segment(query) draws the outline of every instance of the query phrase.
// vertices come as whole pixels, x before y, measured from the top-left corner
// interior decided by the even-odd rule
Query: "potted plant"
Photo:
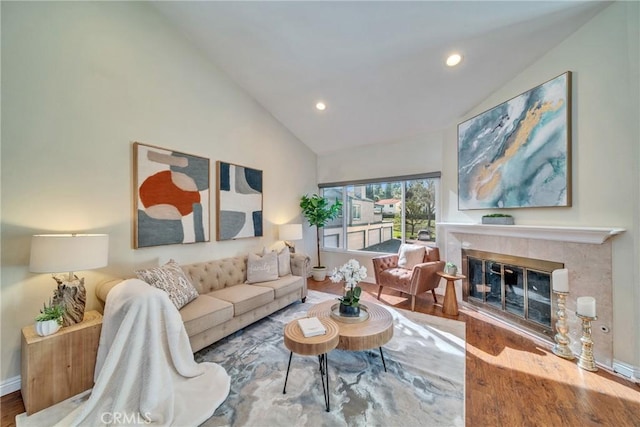
[[[313,268],[313,278],[317,281],[323,281],[326,277],[326,267],[321,264],[320,255],[320,228],[324,227],[330,220],[335,219],[338,215],[342,206],[342,202],[336,199],[334,203],[330,205],[329,201],[316,194],[310,195],[303,195],[300,202],[303,216],[308,220],[310,226],[316,226],[317,238],[317,255],[318,265]]]
[[[448,275],[455,276],[457,275],[457,267],[455,263],[451,262],[446,262],[444,269],[444,273]]]
[[[365,267],[360,265],[357,260],[352,259],[338,269],[334,270],[330,278],[332,282],[336,283],[345,281],[345,292],[344,296],[337,299],[340,301],[339,312],[341,316],[350,317],[358,317],[360,314],[360,306],[359,302],[362,290],[357,284],[366,278],[367,271]]]
[[[503,214],[497,213],[495,214],[490,214],[482,216],[482,224],[506,225],[514,225],[514,218],[508,214]]]
[[[65,311],[63,305],[55,305],[50,302],[49,305],[43,304],[43,308],[35,319],[35,328],[37,335],[44,336],[50,335],[58,331],[62,325],[63,321],[63,316]]]

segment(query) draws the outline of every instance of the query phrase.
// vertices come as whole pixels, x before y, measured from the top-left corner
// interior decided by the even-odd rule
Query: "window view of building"
[[[387,253],[396,253],[402,242],[428,245],[435,243],[436,203],[436,196],[439,180],[436,176],[427,178],[382,182],[376,182],[335,187],[324,187],[321,194],[330,201],[338,199],[343,202],[342,215],[324,226],[322,247],[360,251],[369,251]]]

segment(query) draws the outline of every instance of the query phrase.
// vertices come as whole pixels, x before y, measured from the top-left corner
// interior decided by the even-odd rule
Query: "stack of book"
[[[307,338],[326,334],[326,329],[324,325],[320,321],[317,317],[312,317],[308,318],[299,319],[298,322],[303,335]]]

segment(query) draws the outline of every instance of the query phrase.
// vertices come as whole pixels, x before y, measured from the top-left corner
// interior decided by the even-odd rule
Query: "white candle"
[[[552,276],[553,290],[557,292],[569,292],[568,271],[567,269],[557,269],[552,272]]]
[[[580,315],[593,318],[596,317],[596,305],[595,298],[587,296],[577,298],[577,313]]]

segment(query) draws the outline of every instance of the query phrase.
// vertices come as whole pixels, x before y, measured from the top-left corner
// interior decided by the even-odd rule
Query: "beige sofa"
[[[248,325],[273,313],[297,300],[305,301],[307,294],[307,282],[310,260],[305,254],[290,254],[292,274],[280,277],[277,280],[251,284],[245,284],[247,277],[247,255],[180,266],[199,293],[198,297],[179,310],[191,343],[192,351],[195,352]],[[103,302],[107,300],[109,291],[124,279],[118,279],[99,284],[96,290],[97,297]]]

